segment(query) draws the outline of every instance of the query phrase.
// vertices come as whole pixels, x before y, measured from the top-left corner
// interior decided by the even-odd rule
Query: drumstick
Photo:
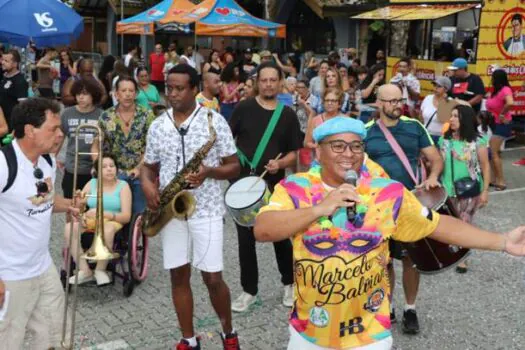
[[[263,179],[266,174],[267,174],[268,170],[266,169],[250,187],[247,191],[249,191],[262,179]],[[282,155],[282,153],[279,153],[275,159],[272,159],[276,161],[279,160]]]

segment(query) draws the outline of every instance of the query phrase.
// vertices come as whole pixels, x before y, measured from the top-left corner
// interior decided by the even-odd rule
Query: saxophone
[[[193,213],[196,207],[196,201],[194,196],[188,190],[190,186],[185,179],[188,174],[198,172],[201,164],[214,144],[216,140],[217,135],[212,123],[213,112],[209,111],[207,116],[210,139],[196,152],[191,160],[186,165],[170,182],[164,189],[160,195],[160,204],[158,209],[153,211],[147,208],[144,212],[142,218],[142,229],[145,235],[151,237],[157,235],[164,226],[173,218],[183,220],[187,220]]]

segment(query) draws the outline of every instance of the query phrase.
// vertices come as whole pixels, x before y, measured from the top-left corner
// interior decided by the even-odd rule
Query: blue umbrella
[[[0,0],[0,40],[10,43],[17,46],[24,47],[31,41],[39,47],[64,45],[68,44],[82,33],[83,29],[83,18],[72,9],[59,0]]]

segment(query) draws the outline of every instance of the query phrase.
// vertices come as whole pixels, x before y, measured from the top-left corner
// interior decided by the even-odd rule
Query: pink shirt
[[[505,105],[506,96],[513,94],[511,88],[506,86],[500,90],[496,96],[491,96],[486,102],[486,107],[488,111],[492,113],[495,118],[495,124],[502,124],[502,122],[499,117],[499,116]],[[510,112],[505,113],[505,120],[512,120],[512,116]]]

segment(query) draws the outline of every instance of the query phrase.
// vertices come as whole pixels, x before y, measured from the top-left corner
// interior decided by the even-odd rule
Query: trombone
[[[118,258],[119,254],[114,252],[106,246],[104,235],[103,198],[102,160],[103,140],[103,135],[102,131],[98,125],[86,124],[80,124],[75,131],[75,147],[73,181],[73,190],[77,188],[79,156],[86,156],[97,155],[97,191],[96,195],[85,195],[79,196],[80,191],[76,191],[74,197],[74,201],[88,197],[93,197],[97,198],[97,203],[95,221],[95,234],[93,242],[89,250],[80,257],[81,246],[81,241],[80,236],[81,230],[80,226],[83,221],[83,214],[84,210],[81,209],[80,220],[75,233],[74,230],[74,219],[70,223],[70,233],[67,245],[67,252],[65,300],[62,329],[61,346],[63,349],[72,350],[74,346],[75,324],[77,304],[79,259],[81,257],[90,261],[109,260]],[[75,259],[77,268],[73,290],[72,303],[72,311],[70,329],[70,338],[68,343],[66,339],[68,318],[69,295],[70,289],[69,279],[71,275],[71,270],[70,255],[73,235],[76,235],[77,239]],[[85,131],[90,129],[96,131],[99,144],[99,153],[87,152],[79,152],[79,140],[81,132]]]

